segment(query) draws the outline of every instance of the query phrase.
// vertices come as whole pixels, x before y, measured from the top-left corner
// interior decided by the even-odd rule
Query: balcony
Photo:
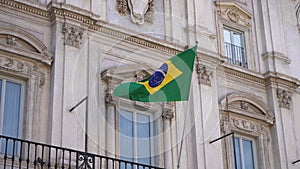
[[[244,48],[239,46],[234,45],[230,43],[225,42],[225,50],[227,58],[227,62],[236,65],[241,66],[245,68],[248,68],[247,60],[245,55]]]
[[[53,169],[163,169],[161,168],[132,162],[103,156],[85,152],[44,144],[0,135],[1,152],[0,157],[0,168],[7,169],[5,168],[34,169],[44,169],[42,168]]]

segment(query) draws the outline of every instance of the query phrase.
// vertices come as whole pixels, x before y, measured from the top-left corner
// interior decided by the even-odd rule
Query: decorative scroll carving
[[[233,124],[238,128],[242,130],[244,130],[252,132],[256,129],[255,125],[250,122],[246,121],[247,120],[233,119]]]
[[[105,98],[105,102],[108,104],[114,104],[114,102],[113,98],[112,93],[106,93]]]
[[[218,16],[219,16],[224,19],[241,25],[246,26],[251,26],[251,14],[250,14],[246,11],[234,3],[219,2],[215,2],[215,3],[218,8],[216,12]]]
[[[117,0],[117,5],[116,6],[118,13],[122,16],[126,16],[127,15],[129,11],[127,3],[127,0]]]
[[[207,70],[205,66],[198,64],[197,66],[197,70],[199,81],[200,83],[206,85],[211,86],[210,74]]]
[[[170,119],[174,118],[174,112],[171,110],[164,110],[164,113],[163,111],[162,116],[163,120],[172,120]]]
[[[71,46],[78,48],[80,48],[82,43],[83,37],[83,29],[79,27],[72,25],[65,24],[63,28],[63,32],[65,35],[65,44]]]
[[[118,12],[121,16],[125,16],[129,13],[130,13],[132,21],[135,23],[139,24],[143,24],[145,22],[149,23],[153,23],[154,17],[153,13],[154,11],[154,7],[153,0],[117,0],[116,8]]]
[[[174,105],[175,107],[174,103],[168,102],[170,103],[164,103],[163,106],[163,111],[162,116],[163,120],[172,120],[170,119],[174,118]]]
[[[7,44],[12,46],[16,46],[17,44],[17,40],[19,40],[15,37],[13,36],[9,36],[8,34],[7,39]]]
[[[231,10],[228,10],[227,15],[230,20],[236,23],[240,18],[240,14],[236,11],[238,10],[233,9],[229,9]]]
[[[40,71],[37,65],[33,65],[33,64],[18,60],[18,59],[9,58],[4,57],[0,57],[0,69],[5,71],[13,73],[17,73],[29,75],[34,76],[39,80],[39,85],[40,87],[44,85],[46,79],[45,74]]]
[[[24,63],[18,60],[14,60],[10,58],[0,58],[0,68],[8,70],[15,72],[21,72],[25,70]]]
[[[290,104],[291,106],[292,99],[291,97],[292,93],[286,90],[282,89],[278,89],[277,92],[277,96],[279,99],[279,106],[283,108],[290,109]]]
[[[106,92],[105,96],[105,100],[106,104],[109,104],[114,105],[115,104],[112,93],[113,91],[113,86],[110,84],[108,84],[107,89],[104,91]]]

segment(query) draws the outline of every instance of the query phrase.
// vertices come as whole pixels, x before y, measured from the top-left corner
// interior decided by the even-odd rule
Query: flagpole
[[[182,137],[181,139],[179,152],[178,157],[178,161],[177,168],[179,169],[180,167],[180,163],[182,151],[183,145],[184,136],[186,128],[187,114],[188,113],[185,113],[184,124],[182,133]],[[196,41],[196,45],[198,48],[198,41]],[[188,100],[186,108],[187,107],[188,109],[188,104],[189,102]],[[196,58],[197,56],[197,51],[196,53]]]
[[[180,167],[180,162],[181,156],[183,145],[184,136],[186,125],[187,113],[185,113],[184,123],[182,135],[180,146],[179,154],[178,157],[178,161],[177,168],[179,169]],[[188,107],[187,105],[186,107]]]
[[[70,109],[69,108],[69,112],[71,112],[75,109],[85,101],[86,101],[86,106],[85,117],[86,115],[85,120],[85,153],[87,153],[87,146],[88,148],[87,144],[88,144],[87,142],[88,138],[87,140],[88,136],[88,96],[87,96],[80,101],[74,106]]]

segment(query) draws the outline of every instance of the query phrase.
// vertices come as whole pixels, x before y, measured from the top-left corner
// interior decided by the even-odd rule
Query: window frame
[[[116,132],[117,130],[116,139],[116,152],[117,156],[121,158],[121,154],[120,149],[121,149],[120,140],[120,119],[121,111],[123,110],[135,114],[139,113],[140,114],[149,116],[150,126],[150,140],[149,138],[150,144],[150,164],[148,165],[158,165],[158,163],[156,159],[157,157],[157,152],[159,151],[159,147],[155,146],[156,145],[161,141],[159,137],[155,135],[160,131],[155,131],[155,126],[159,127],[160,123],[158,118],[160,113],[159,108],[155,106],[154,107],[146,108],[141,105],[135,105],[133,102],[127,103],[127,101],[121,101],[120,105],[119,103],[119,108],[116,114]],[[133,158],[133,162],[137,162],[138,164],[137,149],[135,148],[137,145],[137,141],[135,141],[134,144]],[[133,118],[136,117],[136,115],[133,115]],[[136,130],[136,128],[133,129]]]
[[[1,75],[0,78],[1,82],[2,80],[1,89],[0,88],[1,92],[0,98],[1,96],[0,103],[0,132],[2,136],[3,134],[3,125],[5,102],[4,104],[6,93],[6,85],[7,81],[18,84],[21,86],[20,97],[19,119],[18,126],[18,133],[17,138],[23,138],[24,134],[23,127],[24,120],[25,114],[24,116],[25,108],[25,90],[26,82],[23,80],[9,76]],[[17,144],[16,147],[15,152],[12,153],[14,154],[19,154],[20,148]],[[0,141],[0,153],[4,153],[2,151],[2,141]],[[7,155],[9,156],[13,154],[8,153]],[[7,135],[7,136],[12,137],[12,136]],[[4,90],[4,94],[3,92]]]
[[[248,137],[244,135],[238,134],[234,134],[234,138],[237,138],[238,138],[240,143],[239,148],[241,152],[240,151],[241,156],[240,156],[242,167],[242,169],[245,169],[243,148],[242,144],[241,144],[243,140],[251,141],[252,147],[252,151],[253,161],[254,169],[258,169],[257,152],[258,154],[256,143],[257,142],[256,138],[252,137]],[[232,158],[233,164],[232,168],[235,169],[236,169],[235,164],[234,154],[233,153],[235,152],[232,152],[233,156]],[[231,143],[232,149],[233,151],[233,146],[237,146],[233,142],[234,139],[232,139]]]
[[[216,20],[217,44],[218,52],[220,55],[220,59],[224,60],[224,66],[235,68],[241,68],[246,70],[259,71],[260,69],[259,62],[260,64],[260,58],[258,58],[258,50],[256,37],[252,35],[256,32],[251,31],[255,28],[253,24],[253,19],[252,14],[243,9],[244,8],[235,3],[227,2],[216,2],[215,4],[216,8],[215,12],[216,16]],[[226,55],[225,51],[223,31],[223,27],[228,27],[233,29],[238,30],[244,33],[244,42],[245,54],[247,61],[248,68],[246,68],[232,64],[226,62]],[[236,17],[236,15],[237,14],[240,16]]]
[[[22,130],[23,130],[23,126],[25,107],[25,90],[26,82],[23,80],[22,80],[15,78],[10,77],[1,75],[0,78],[1,81],[2,79],[1,93],[0,114],[0,133],[2,134],[3,127],[4,109],[3,103],[5,98],[5,95],[6,93],[3,94],[2,92],[5,91],[6,84],[4,85],[3,86],[3,81],[6,83],[8,81],[22,85],[21,86],[20,101],[19,118],[18,134],[18,138],[22,138],[24,134]]]
[[[222,39],[223,45],[222,43],[223,54],[225,57],[226,58],[226,62],[232,64],[232,65],[236,65],[247,69],[249,68],[249,63],[247,55],[246,37],[246,34],[244,30],[235,28],[231,26],[223,25],[222,30]],[[233,61],[228,61],[228,59],[230,59],[228,55],[227,57],[226,47],[225,43],[229,43],[227,42],[225,42],[225,37],[224,32],[225,30],[229,31],[230,35],[230,47],[234,46],[242,48],[243,50],[242,61],[244,61],[240,63],[243,65],[240,65],[232,62],[240,61],[236,59]],[[233,33],[236,33],[241,34],[241,46],[235,45],[233,39]],[[231,56],[236,58],[236,55],[234,56],[233,55]],[[233,60],[233,58],[231,58],[232,60]]]

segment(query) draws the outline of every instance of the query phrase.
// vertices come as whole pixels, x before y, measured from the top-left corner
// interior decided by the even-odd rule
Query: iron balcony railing
[[[163,169],[163,168],[132,162],[114,158],[112,158],[95,154],[76,150],[34,142],[16,138],[0,135],[0,146],[1,150],[0,159],[0,168],[7,169],[61,169]]]
[[[225,49],[227,58],[227,62],[247,68],[248,68],[247,60],[245,55],[244,48],[239,46],[234,45],[230,43],[225,42]]]

